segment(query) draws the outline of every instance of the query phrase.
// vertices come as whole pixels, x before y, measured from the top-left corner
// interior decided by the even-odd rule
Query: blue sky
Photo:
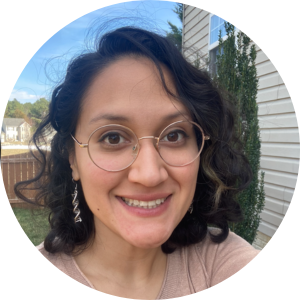
[[[33,102],[42,97],[49,99],[53,88],[62,78],[68,62],[71,58],[85,50],[87,46],[86,39],[87,33],[101,23],[102,24],[107,20],[113,19],[115,17],[127,17],[123,20],[118,20],[124,25],[141,25],[151,30],[155,29],[160,31],[169,30],[167,20],[179,27],[181,24],[176,14],[172,11],[177,3],[173,2],[161,1],[151,1],[135,1],[122,3],[105,7],[85,15],[74,21],[60,30],[47,41],[33,56],[26,66],[18,79],[8,100],[12,100],[15,98],[22,103]]]

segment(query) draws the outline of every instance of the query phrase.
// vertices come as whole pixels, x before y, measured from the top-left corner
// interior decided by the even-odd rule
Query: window
[[[209,64],[209,71],[212,73],[210,74],[216,75],[217,73],[217,64],[216,66],[217,55],[219,55],[219,50],[218,46],[209,51],[209,59],[210,57]],[[221,51],[221,55],[223,52],[223,51]],[[223,48],[221,49],[223,50]]]
[[[225,37],[226,39],[226,33],[224,24],[225,20],[215,15],[211,15],[210,19],[209,46],[209,71],[212,75],[216,75],[217,73],[216,60],[219,53],[218,44],[219,46],[218,38],[219,40],[219,33],[221,29],[221,38]]]
[[[224,25],[224,20],[221,18],[215,15],[213,15],[210,20],[210,45],[211,45],[218,41],[219,33],[220,29],[221,31],[221,37],[225,36],[226,34],[226,33]]]

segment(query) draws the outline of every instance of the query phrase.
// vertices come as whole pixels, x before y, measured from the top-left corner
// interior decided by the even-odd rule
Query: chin
[[[162,241],[158,242],[152,243],[148,241],[142,242],[144,241],[139,241],[141,242],[138,242],[132,245],[136,247],[136,248],[145,249],[153,249],[158,248],[166,241],[160,242]]]
[[[151,233],[142,235],[142,236],[137,235],[133,236],[132,236],[128,239],[127,240],[130,244],[138,248],[145,249],[151,249],[160,247],[160,246],[168,240],[172,232],[168,234],[167,235],[165,231],[161,234],[153,234],[153,232]]]

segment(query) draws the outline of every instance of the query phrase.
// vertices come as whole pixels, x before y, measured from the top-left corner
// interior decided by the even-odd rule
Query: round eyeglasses
[[[91,133],[86,144],[81,143],[71,134],[74,141],[82,148],[88,148],[88,153],[90,158],[96,166],[104,170],[112,172],[122,171],[132,165],[139,153],[140,149],[140,141],[144,139],[156,139],[155,147],[158,153],[165,163],[171,166],[178,167],[185,166],[195,161],[200,154],[204,145],[204,141],[211,137],[205,135],[201,127],[196,123],[189,121],[177,121],[167,126],[158,137],[152,136],[146,136],[138,138],[134,132],[129,128],[121,125],[115,124],[106,125],[98,128]]]

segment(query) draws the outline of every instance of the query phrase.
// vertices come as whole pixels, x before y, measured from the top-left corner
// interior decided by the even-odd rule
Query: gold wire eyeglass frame
[[[88,153],[91,160],[95,165],[101,169],[102,169],[109,172],[118,172],[126,169],[132,165],[134,163],[138,156],[140,150],[140,146],[139,141],[143,139],[155,139],[156,141],[155,148],[162,160],[167,164],[171,166],[178,167],[182,167],[190,164],[198,158],[201,153],[204,146],[204,144],[205,140],[209,140],[210,136],[204,134],[204,133],[201,127],[196,123],[191,121],[181,120],[182,121],[177,121],[170,124],[162,130],[162,131],[158,137],[152,136],[146,136],[139,138],[136,135],[131,129],[125,126],[117,124],[110,124],[99,127],[92,132],[89,136],[88,141],[87,143],[81,143],[71,134],[70,134],[73,140],[78,144],[80,148],[88,148]],[[125,167],[121,169],[115,170],[108,170],[101,167],[94,161],[90,154],[89,147],[89,143],[92,136],[95,132],[102,128],[113,126],[114,126],[127,129],[128,130],[135,136],[138,143],[138,151],[135,158],[133,160],[130,164]],[[198,153],[196,157],[191,161],[185,164],[181,165],[173,165],[165,161],[165,160],[161,155],[158,146],[160,140],[163,133],[170,127],[176,124],[182,123],[183,122],[188,122],[198,127],[202,134],[202,144]]]

